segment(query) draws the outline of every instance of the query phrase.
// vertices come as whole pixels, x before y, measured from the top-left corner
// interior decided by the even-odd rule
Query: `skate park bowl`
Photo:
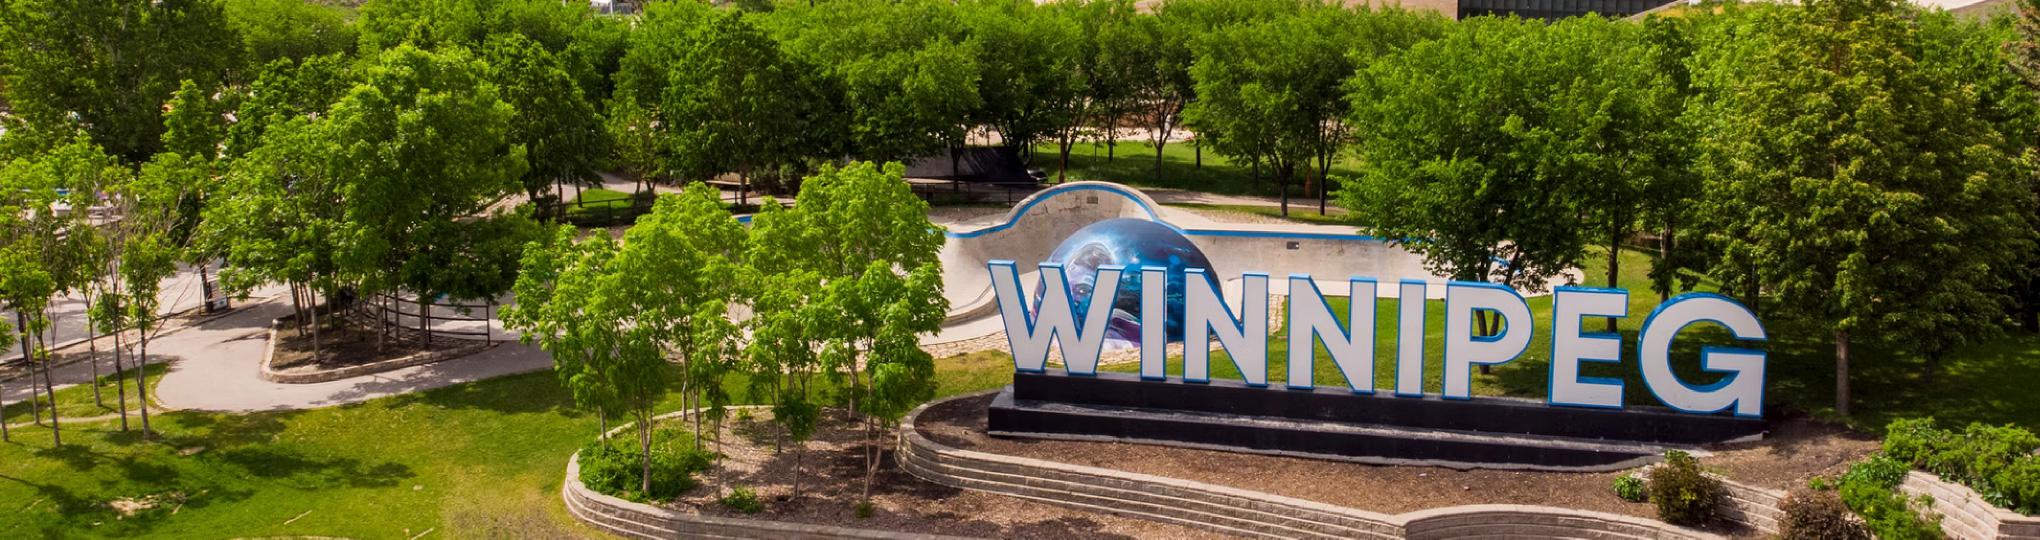
[[[1426,281],[1432,298],[1443,297],[1445,280],[1426,271],[1419,256],[1380,238],[1358,234],[1353,227],[1291,223],[1221,223],[1183,209],[1162,206],[1137,189],[1109,182],[1069,182],[1044,189],[1019,202],[1003,219],[988,225],[947,231],[940,259],[944,269],[944,293],[950,304],[943,331],[924,343],[944,343],[979,337],[1003,330],[987,264],[994,260],[1014,260],[1030,299],[1039,285],[1038,266],[1067,239],[1085,226],[1111,219],[1137,219],[1157,222],[1185,236],[1211,260],[1210,272],[1219,278],[1228,298],[1237,298],[1237,287],[1243,272],[1262,272],[1271,276],[1270,294],[1286,295],[1289,274],[1309,274],[1326,296],[1348,296],[1348,277],[1372,278],[1379,283],[1378,294],[1392,298],[1399,289],[1391,284],[1405,280]]]

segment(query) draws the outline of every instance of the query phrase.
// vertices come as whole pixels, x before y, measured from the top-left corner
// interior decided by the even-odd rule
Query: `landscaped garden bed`
[[[400,329],[382,335],[349,323],[325,325],[318,329],[316,349],[312,329],[294,324],[287,317],[278,320],[272,332],[271,351],[262,368],[264,378],[278,382],[293,383],[320,382],[419,365],[475,354],[495,346],[496,342],[449,338],[423,340],[416,332]]]

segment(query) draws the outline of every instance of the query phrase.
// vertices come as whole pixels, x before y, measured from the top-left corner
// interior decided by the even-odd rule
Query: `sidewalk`
[[[538,348],[510,342],[476,355],[333,382],[310,384],[283,384],[264,381],[257,374],[266,349],[268,322],[291,311],[286,301],[272,300],[153,341],[151,348],[152,361],[171,361],[171,368],[158,385],[154,397],[165,406],[180,409],[233,412],[316,408],[357,402],[513,374],[546,369],[552,366],[550,357]]]

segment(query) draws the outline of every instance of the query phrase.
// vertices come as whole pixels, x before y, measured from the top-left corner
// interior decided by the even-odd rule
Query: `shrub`
[[[763,506],[753,490],[742,486],[736,486],[718,502],[724,506],[741,513],[748,514],[754,514],[763,510]]]
[[[862,519],[867,519],[873,516],[875,509],[874,505],[868,501],[858,503],[855,507],[855,513],[857,518]]]
[[[1667,523],[1690,526],[1705,524],[1713,518],[1725,491],[1718,479],[1707,476],[1700,468],[1697,459],[1683,451],[1672,450],[1666,453],[1664,462],[1651,473],[1647,483],[1649,500],[1655,505],[1659,518]]]
[[[2028,430],[2014,426],[1991,426],[1978,423],[1969,425],[1960,433],[1936,428],[1932,418],[1898,420],[1891,423],[1883,446],[1885,454],[1898,461],[1972,488],[1991,504],[2029,515],[2040,514],[2040,463],[2036,463],[2035,449],[2040,447],[2040,437]]]
[[[1778,525],[1780,538],[1787,540],[1869,540],[1871,536],[1861,523],[1850,517],[1849,510],[1837,494],[1831,491],[1812,489],[1805,489],[1791,492],[1779,506],[1783,516]]]
[[[1840,496],[1845,505],[1863,518],[1868,529],[1879,538],[1889,540],[1937,539],[1945,537],[1939,525],[1939,516],[1930,512],[1931,500],[1925,497],[1913,500],[1898,493],[1896,488],[1902,481],[1909,467],[1904,463],[1879,453],[1864,461],[1853,466],[1840,479]]]
[[[683,432],[668,430],[656,430],[653,435],[651,462],[651,493],[642,492],[639,449],[634,438],[619,438],[605,442],[600,440],[591,443],[582,449],[579,457],[581,481],[589,488],[598,492],[638,502],[648,502],[668,500],[697,486],[694,474],[708,469],[714,458],[710,454],[693,448],[692,439]]]
[[[1613,486],[1615,492],[1618,497],[1626,501],[1640,503],[1647,499],[1644,482],[1642,479],[1633,474],[1625,474],[1615,479]]]

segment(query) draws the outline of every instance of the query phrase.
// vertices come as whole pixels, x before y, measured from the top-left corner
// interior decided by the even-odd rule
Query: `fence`
[[[379,325],[383,331],[391,332],[401,340],[416,340],[427,345],[436,337],[494,342],[494,334],[491,323],[496,307],[495,302],[449,302],[427,301],[421,311],[419,301],[388,294],[376,294],[356,302],[348,311],[360,322],[367,325]]]
[[[1041,184],[1037,182],[977,182],[946,180],[914,180],[910,185],[914,193],[931,204],[952,203],[994,203],[1015,204],[1041,189]]]

